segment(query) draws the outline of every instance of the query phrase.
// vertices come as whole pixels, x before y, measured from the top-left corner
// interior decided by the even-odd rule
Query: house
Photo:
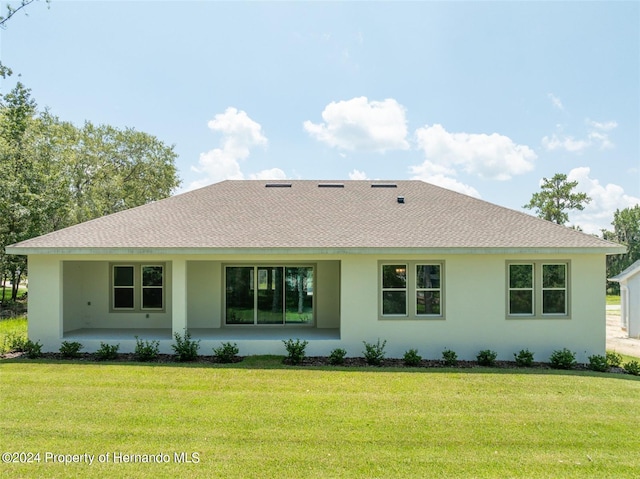
[[[478,351],[491,348],[504,360],[526,347],[536,354],[536,360],[546,360],[553,350],[566,347],[577,352],[578,361],[605,352],[605,256],[625,251],[622,246],[518,212],[420,181],[253,181],[226,181],[44,235],[8,247],[9,254],[29,255],[29,338],[43,342],[43,350],[57,351],[62,341],[80,341],[88,351],[96,350],[102,342],[121,345],[121,351],[134,351],[136,335],[145,340],[160,340],[161,351],[172,353],[173,335],[188,330],[194,339],[200,339],[200,354],[208,354],[223,342],[237,342],[241,354],[284,354],[283,338],[308,340],[307,355],[326,355],[339,346],[351,356],[362,356],[363,341],[387,340],[387,357],[401,357],[407,349],[416,348],[423,357],[438,358],[445,347],[454,350],[460,359],[474,359]]]
[[[626,330],[631,338],[640,338],[640,259],[619,274],[608,280],[620,283],[621,305],[621,327]]]

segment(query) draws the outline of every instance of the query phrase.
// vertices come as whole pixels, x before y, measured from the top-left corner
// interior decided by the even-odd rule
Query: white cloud
[[[563,149],[569,152],[580,152],[589,147],[591,143],[586,140],[576,140],[570,136],[565,136],[561,138],[554,134],[550,137],[546,136],[542,138],[542,143],[545,148],[550,151],[561,149]]]
[[[348,175],[350,180],[366,180],[368,179],[367,175],[364,171],[360,171],[356,169],[354,169]]]
[[[284,171],[278,168],[273,168],[271,169],[263,170],[257,173],[249,175],[249,178],[253,180],[279,180],[288,179]]]
[[[359,97],[346,101],[332,102],[326,106],[322,113],[323,123],[316,124],[306,120],[303,125],[305,130],[314,138],[332,147],[344,150],[372,151],[382,153],[388,150],[408,149],[405,109],[393,99],[387,99],[383,101],[370,101],[365,97]]]
[[[586,118],[585,123],[587,126],[587,134],[585,139],[577,139],[568,135],[559,135],[555,133],[550,136],[546,136],[542,138],[542,144],[548,151],[553,151],[562,149],[568,152],[579,153],[591,147],[597,147],[601,149],[606,149],[613,148],[614,144],[609,139],[609,132],[618,126],[617,121],[597,122]]]
[[[533,170],[536,154],[529,146],[516,144],[509,137],[495,133],[491,134],[449,133],[439,124],[416,129],[416,136],[418,147],[424,151],[429,167],[433,173],[450,175],[455,168],[461,168],[466,173],[489,179],[502,180],[510,180],[512,176],[526,173]],[[437,167],[442,168],[438,173],[432,170]]]
[[[454,170],[438,165],[427,160],[421,165],[415,166],[411,166],[410,170],[413,175],[411,179],[415,179],[420,180],[474,197],[481,198],[480,194],[476,189],[457,180],[451,177],[457,174]]]
[[[224,113],[218,114],[208,122],[208,127],[215,132],[221,134],[220,147],[200,154],[198,166],[192,166],[193,171],[204,174],[205,177],[191,183],[187,189],[192,189],[200,187],[227,179],[239,180],[244,178],[239,162],[249,157],[252,147],[265,147],[269,142],[263,133],[261,125],[250,118],[244,111],[240,111],[230,106]]]
[[[567,176],[568,181],[579,181],[575,191],[586,193],[591,198],[591,202],[587,205],[583,211],[576,211],[570,212],[571,223],[580,226],[586,233],[599,234],[602,229],[612,229],[611,223],[613,219],[614,212],[618,209],[622,209],[640,204],[640,199],[626,194],[621,186],[611,183],[603,185],[596,179],[590,177],[591,171],[590,167],[579,167],[571,170]]]
[[[564,107],[560,99],[551,93],[549,93],[548,96],[553,106],[559,110],[564,111]]]

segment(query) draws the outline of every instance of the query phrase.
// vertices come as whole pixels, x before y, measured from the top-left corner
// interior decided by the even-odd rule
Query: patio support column
[[[29,339],[42,342],[44,352],[59,350],[60,342],[63,335],[63,290],[62,263],[58,258],[47,255],[29,255],[28,260],[29,271],[28,282],[29,291],[28,330]]]
[[[187,326],[186,316],[187,318],[186,297],[187,293],[186,288],[186,261],[183,259],[174,259],[172,262],[172,334],[176,333],[183,335]]]

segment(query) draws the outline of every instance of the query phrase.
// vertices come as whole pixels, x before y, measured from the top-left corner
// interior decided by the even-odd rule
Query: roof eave
[[[414,255],[418,254],[441,255],[474,254],[597,254],[613,255],[626,252],[626,247],[617,245],[598,247],[432,247],[401,247],[391,248],[369,247],[320,247],[298,248],[294,247],[266,248],[249,247],[241,248],[158,247],[83,247],[45,247],[9,246],[5,249],[7,254],[22,255],[240,255],[338,255],[342,254],[369,255]]]

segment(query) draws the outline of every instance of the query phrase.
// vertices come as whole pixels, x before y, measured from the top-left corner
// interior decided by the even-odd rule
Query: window
[[[129,264],[131,265],[112,265],[112,302],[112,311],[164,310],[164,265],[155,264],[149,265]]]
[[[441,293],[440,276],[441,266],[436,264],[420,264],[416,266],[416,313],[418,316],[425,315],[440,315],[440,305]]]
[[[380,317],[402,317],[410,319],[429,318],[443,318],[442,304],[443,294],[442,288],[443,284],[442,277],[444,264],[440,262],[434,263],[411,262],[399,263],[384,263],[380,265],[381,278],[380,280],[381,292]]]
[[[407,264],[395,264],[393,265],[382,265],[382,315],[406,315],[407,311]]]
[[[163,266],[153,265],[151,266],[142,266],[142,309],[163,309]]]
[[[225,271],[225,322],[229,325],[304,325],[313,323],[313,296],[314,268],[310,266],[273,266],[226,266]]]
[[[558,263],[550,262],[532,262],[528,263],[508,263],[508,316],[515,317],[542,317],[569,316],[568,287],[568,270],[569,264],[565,262]]]
[[[534,274],[533,264],[509,264],[509,314],[514,315],[532,315],[534,312],[534,296],[533,292]]]
[[[134,266],[113,266],[113,309],[134,309]]]

